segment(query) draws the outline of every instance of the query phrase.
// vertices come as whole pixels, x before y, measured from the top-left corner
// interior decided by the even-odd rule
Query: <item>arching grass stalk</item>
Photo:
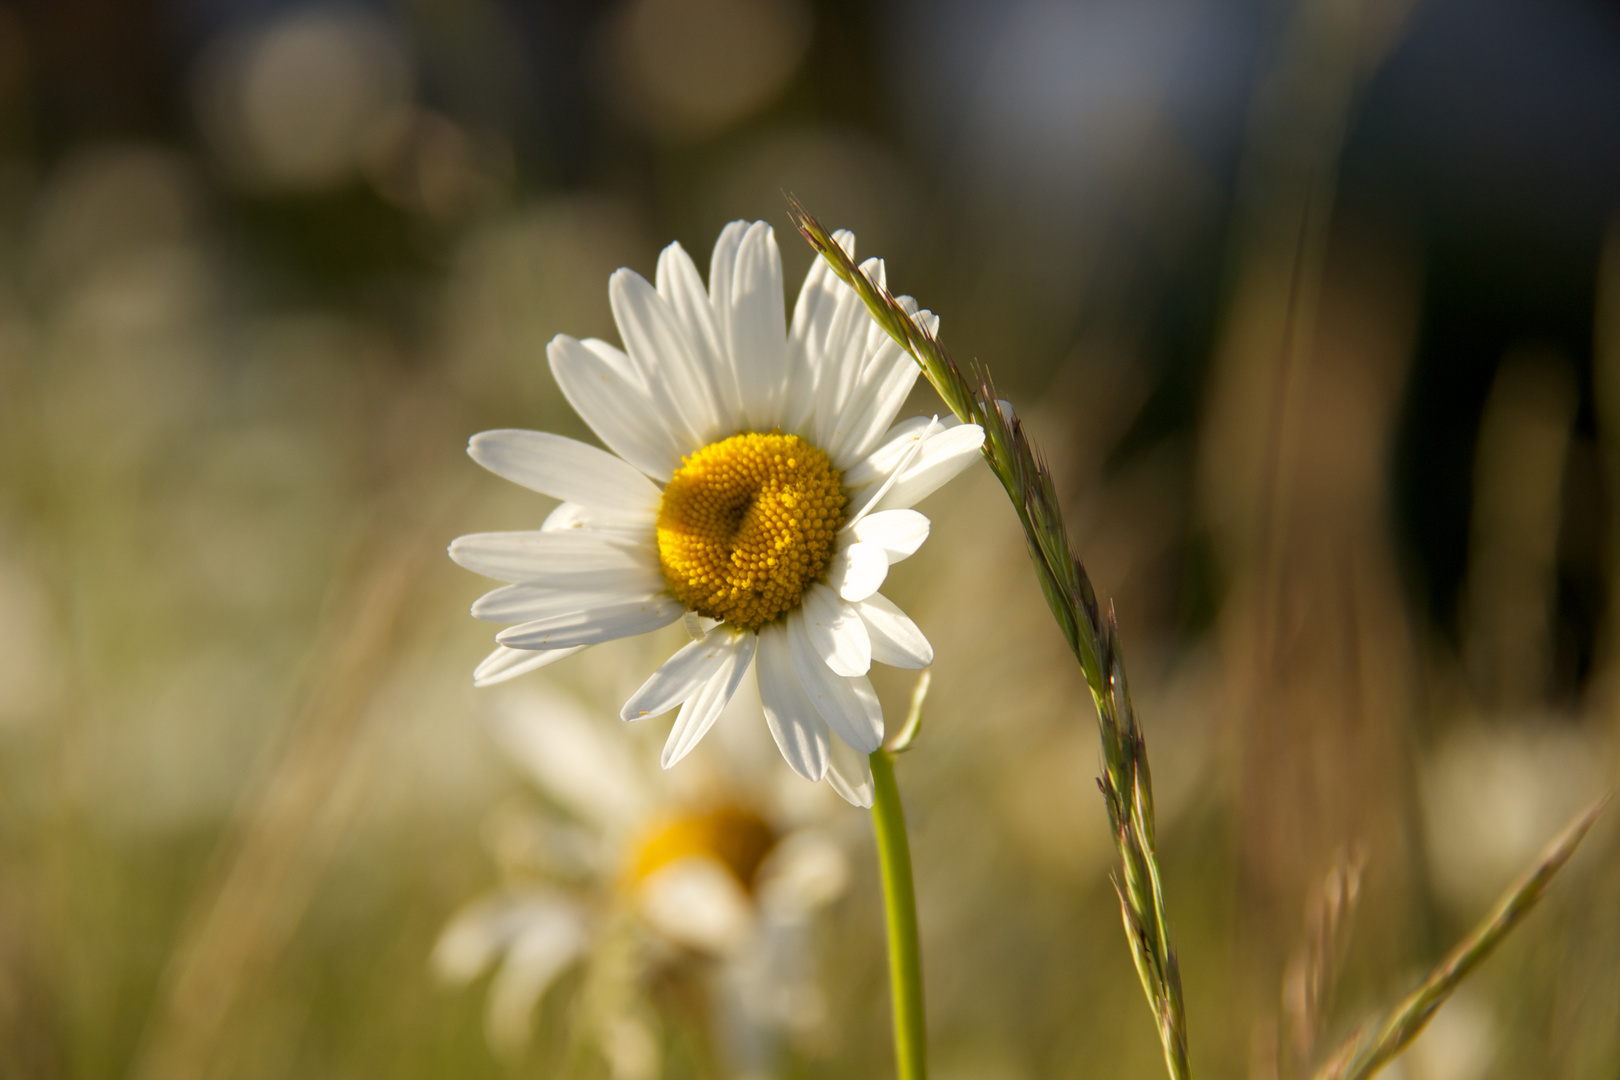
[[[1012,407],[998,398],[988,372],[976,364],[966,375],[908,308],[855,264],[825,228],[789,195],[790,210],[800,232],[839,277],[855,289],[878,324],[910,353],[951,411],[963,421],[980,424],[985,431],[984,457],[1008,494],[1024,528],[1037,577],[1050,608],[1089,685],[1099,722],[1105,772],[1099,780],[1121,862],[1115,879],[1128,941],[1141,982],[1156,1019],[1170,1078],[1189,1079],[1185,1013],[1178,965],[1170,940],[1155,851],[1152,789],[1145,744],[1131,705],[1116,622],[1111,606],[1104,617],[1086,572],[1069,543],[1049,469],[1029,441]]]

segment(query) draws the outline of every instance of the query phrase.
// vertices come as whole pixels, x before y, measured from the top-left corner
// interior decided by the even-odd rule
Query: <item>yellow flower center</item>
[[[845,503],[840,473],[832,467],[825,453],[797,436],[773,433],[743,433],[710,445],[686,457],[664,490],[656,523],[662,575],[673,594],[699,615],[755,630],[798,605],[806,588],[820,578],[832,553],[835,535],[843,523]]]
[[[634,846],[627,876],[632,884],[641,882],[666,865],[688,856],[707,856],[723,864],[743,889],[751,892],[758,869],[776,842],[776,834],[759,815],[746,808],[728,805],[704,812],[668,819],[652,826]]]

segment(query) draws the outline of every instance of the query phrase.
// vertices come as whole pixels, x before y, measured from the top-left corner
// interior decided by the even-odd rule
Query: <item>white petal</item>
[[[828,331],[841,294],[850,290],[822,258],[816,258],[812,263],[797,301],[788,338],[788,372],[782,407],[782,428],[790,433],[813,434],[805,427],[815,404],[816,373],[819,367]],[[855,237],[845,229],[834,233],[834,238],[852,258],[855,248]]]
[[[957,424],[928,438],[916,459],[906,466],[894,485],[876,504],[884,509],[909,507],[939,488],[981,458],[980,450],[984,440],[984,430],[976,424]]]
[[[889,475],[879,483],[871,484],[861,488],[848,488],[850,497],[846,507],[847,518],[840,531],[852,531],[864,518],[877,509],[880,502],[896,484],[909,466],[919,455],[930,438],[943,428],[936,416],[919,434],[912,442],[909,449]]]
[[[696,362],[710,373],[720,407],[718,417],[722,429],[742,429],[745,425],[734,365],[727,343],[722,335],[710,297],[691,258],[678,243],[671,243],[659,256],[656,278],[656,289],[668,302],[684,331]]]
[[[868,515],[854,525],[852,532],[857,541],[879,546],[887,556],[890,563],[901,561],[916,552],[927,538],[931,528],[929,519],[921,513],[911,509],[897,509],[876,512]]]
[[[438,977],[454,986],[476,979],[491,963],[515,933],[516,924],[512,916],[518,905],[517,898],[507,893],[478,900],[459,911],[441,933],[430,956],[430,965]]]
[[[455,539],[448,549],[450,557],[462,567],[492,579],[510,583],[546,580],[565,587],[571,574],[591,575],[604,571],[629,572],[641,568],[657,572],[658,558],[651,529],[646,530],[646,539],[632,539],[619,532],[607,532],[586,528],[553,528],[550,517],[542,530],[471,534]]]
[[[660,715],[682,703],[694,694],[719,670],[736,651],[738,634],[728,628],[718,627],[699,640],[691,642],[676,652],[653,673],[621,708],[620,719],[630,721]]]
[[[777,424],[777,404],[786,376],[786,332],[781,262],[773,230],[765,222],[755,222],[746,230],[737,249],[735,267],[730,280],[729,295],[715,293],[714,300],[736,371],[743,409],[750,428],[759,431]]]
[[[787,628],[783,621],[761,629],[756,667],[760,695],[769,730],[790,767],[801,776],[817,782],[825,776],[829,765],[830,739],[827,725],[801,685],[793,667]]]
[[[529,1039],[533,1007],[545,990],[561,971],[584,951],[586,937],[582,917],[570,908],[558,907],[533,920],[511,946],[506,960],[491,983],[488,1000],[487,1033],[492,1044],[512,1053],[520,1051]]]
[[[648,386],[654,400],[669,406],[681,420],[680,430],[694,450],[708,442],[719,429],[720,410],[711,371],[702,367],[671,305],[643,277],[627,269],[619,269],[610,277],[609,292],[613,313],[630,360]]]
[[[662,751],[661,764],[664,769],[669,769],[687,755],[696,746],[716,720],[737,689],[753,660],[758,640],[757,635],[751,632],[734,633],[724,630],[716,632],[730,634],[733,639],[725,662],[698,691],[684,702]]]
[[[528,622],[508,628],[497,635],[497,643],[520,649],[554,649],[600,643],[656,630],[680,618],[685,606],[666,593],[633,600],[616,602],[588,610]]]
[[[853,289],[846,287],[840,292],[817,367],[812,421],[815,444],[824,447],[830,445],[837,430],[838,423],[866,366],[865,332],[872,320],[863,303]],[[876,260],[870,260],[862,266],[871,266]]]
[[[549,513],[540,526],[540,533],[550,533],[584,531],[609,541],[634,547],[639,546],[649,552],[656,552],[656,531],[645,522],[633,523],[607,518],[577,503],[561,502]]]
[[[885,434],[878,447],[863,460],[844,472],[844,483],[847,488],[856,489],[883,482],[894,471],[913,449],[916,441],[936,421],[927,416],[915,416],[897,423]],[[952,421],[943,421],[947,425]]]
[[[850,601],[862,600],[876,592],[883,584],[889,569],[889,559],[885,551],[876,543],[853,542],[842,547],[827,565],[827,585],[836,591],[841,598]]]
[[[452,984],[463,984],[477,977],[530,925],[551,920],[551,909],[565,906],[564,902],[545,893],[533,892],[502,892],[476,901],[459,911],[441,933],[430,958],[431,966],[438,977]]]
[[[670,427],[667,409],[660,409],[623,353],[601,341],[580,342],[560,334],[546,347],[551,370],[567,401],[611,450],[639,470],[657,479],[667,479],[679,466],[684,443]]]
[[[810,644],[801,610],[786,619],[792,666],[804,691],[835,734],[856,750],[869,753],[881,746],[884,728],[881,707],[869,680],[863,676],[846,677],[835,674]]]
[[[737,220],[727,224],[717,238],[711,255],[707,299],[712,311],[720,345],[719,353],[722,359],[728,404],[732,410],[729,419],[740,429],[748,425],[737,370],[738,365],[732,341],[732,322],[729,313],[738,253],[750,225],[747,221]]]
[[[847,288],[823,258],[816,258],[812,263],[796,303],[789,336],[790,348],[804,351],[804,358],[808,360],[814,357],[808,350],[812,342],[818,344],[824,340],[840,295],[839,287]],[[834,235],[835,240],[851,258],[855,249],[855,235],[847,230],[838,230]]]
[[[864,624],[853,607],[844,601],[829,587],[818,583],[805,593],[800,611],[809,644],[831,672],[847,677],[864,675],[870,669],[871,657],[870,640]]]
[[[921,323],[922,327],[930,336],[937,337],[939,331],[940,319],[938,315],[925,309],[918,310],[914,300],[908,296],[902,296],[897,298],[908,310],[912,312],[915,320]]]
[[[551,433],[507,429],[480,433],[470,440],[468,452],[479,463],[494,473],[528,488],[565,501],[577,503],[602,514],[627,521],[654,523],[662,493],[647,477],[619,457],[581,442]]]
[[[934,654],[930,643],[910,618],[882,594],[875,594],[855,606],[869,632],[873,660],[894,667],[916,670],[929,666],[933,662]]]
[[[544,667],[578,653],[589,646],[550,650],[523,650],[497,646],[496,650],[477,666],[474,673],[474,685],[481,688],[491,686]]]
[[[563,532],[588,528],[600,528],[600,523],[594,521],[586,508],[576,503],[561,502],[549,513],[542,523],[539,532]]]
[[[641,892],[641,914],[650,924],[672,940],[689,947],[719,954],[731,952],[749,936],[754,921],[749,898],[726,867],[717,860],[706,856],[687,856],[659,868],[643,882]]]
[[[721,339],[729,356],[731,345],[730,338],[731,322],[724,309],[729,308],[733,290],[732,281],[736,270],[737,254],[751,223],[744,220],[735,220],[723,226],[711,254],[709,284],[709,293]]]
[[[859,381],[838,420],[827,450],[836,465],[844,467],[858,463],[879,444],[921,373],[921,368],[899,345],[886,336],[867,362]]]
[[[842,844],[829,833],[817,828],[799,828],[788,834],[774,847],[760,867],[756,877],[756,893],[760,906],[779,918],[802,918],[834,901],[846,891],[851,877],[850,862]],[[839,741],[834,751],[852,759],[864,760]]]
[[[869,756],[852,749],[840,739],[834,739],[832,747],[828,778],[829,783],[837,794],[856,807],[869,809],[873,805],[875,790]]]
[[[577,701],[537,684],[526,692],[504,697],[487,721],[498,746],[546,793],[587,822],[602,827],[626,827],[645,815],[647,808],[646,778],[618,729],[587,713]]]
[[[526,582],[507,585],[485,594],[472,604],[471,615],[484,621],[514,623],[544,620],[644,598],[659,593],[665,585],[657,570],[642,567],[625,569],[617,568],[579,573],[576,577],[581,585],[580,589],[559,587],[550,581]]]

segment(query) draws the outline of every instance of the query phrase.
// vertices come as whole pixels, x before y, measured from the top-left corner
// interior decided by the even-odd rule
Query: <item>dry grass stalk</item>
[[[1289,964],[1283,987],[1283,1011],[1288,1023],[1294,1073],[1302,1073],[1314,1058],[1316,1045],[1328,1017],[1350,939],[1360,888],[1365,855],[1359,847],[1338,853],[1332,867],[1312,889],[1306,903],[1303,944]]]
[[[1315,1080],[1364,1080],[1374,1075],[1412,1043],[1456,988],[1534,908],[1553,878],[1574,853],[1609,800],[1607,794],[1577,816],[1543,850],[1536,860],[1504,894],[1491,913],[1429,973],[1418,987],[1383,1016],[1359,1030],[1315,1073]]]
[[[913,357],[946,404],[960,420],[981,425],[986,433],[983,455],[1010,498],[1023,526],[1038,580],[1050,608],[1089,685],[1098,716],[1105,771],[1099,782],[1122,863],[1115,877],[1127,937],[1141,982],[1156,1020],[1170,1077],[1174,1080],[1189,1078],[1186,1020],[1178,962],[1171,944],[1155,851],[1153,797],[1145,743],[1131,704],[1117,624],[1111,605],[1104,615],[1083,565],[1074,554],[1061,515],[1057,494],[1046,462],[1030,442],[1011,405],[998,397],[988,372],[976,364],[965,374],[915,316],[915,306],[904,304],[861,269],[797,200],[789,196],[790,210],[801,233],[838,276],[855,289],[878,324]]]
[[[296,931],[353,816],[370,703],[398,651],[406,629],[408,607],[437,548],[429,539],[441,533],[452,499],[443,499],[415,528],[403,527],[392,517],[373,511],[325,612],[305,686],[264,759],[259,778],[242,795],[230,833],[220,847],[180,931],[136,1065],[133,1077],[169,1080],[221,1075],[232,1071],[227,1044],[230,1019]]]

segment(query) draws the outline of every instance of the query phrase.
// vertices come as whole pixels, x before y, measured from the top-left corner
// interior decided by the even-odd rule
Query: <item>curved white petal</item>
[[[826,723],[804,690],[793,667],[787,627],[783,620],[760,630],[756,667],[760,696],[768,727],[786,762],[797,774],[811,781],[819,781],[827,774],[830,758],[830,734]]]
[[[608,541],[633,547],[639,546],[650,552],[656,552],[656,531],[644,522],[633,523],[607,518],[577,503],[561,501],[546,517],[538,530],[543,533],[585,532]]]
[[[886,579],[890,561],[882,547],[875,543],[853,542],[842,547],[829,562],[826,573],[827,583],[842,599],[849,601],[862,600],[876,592]]]
[[[885,509],[909,507],[933,492],[980,459],[984,436],[983,428],[975,424],[957,424],[929,437],[915,459],[905,467],[890,490],[877,502],[876,506]]]
[[[756,895],[767,916],[782,919],[802,918],[834,901],[846,891],[851,875],[849,858],[840,842],[827,832],[814,827],[797,829],[783,837],[761,865],[756,877]],[[840,742],[835,753],[859,757]]]
[[[856,540],[862,543],[875,545],[882,549],[891,564],[903,560],[916,552],[929,535],[931,524],[926,515],[912,509],[895,509],[871,513],[855,524],[851,531]]]
[[[600,643],[656,630],[680,618],[685,606],[666,593],[627,601],[618,601],[590,609],[532,621],[508,628],[498,634],[496,640],[500,644],[519,649],[555,649]]]
[[[711,290],[716,311],[736,372],[743,410],[750,429],[765,431],[779,422],[777,405],[786,380],[787,347],[781,257],[770,225],[755,221],[744,233],[738,246],[727,292]]]
[[[658,406],[624,354],[607,343],[593,340],[584,343],[560,334],[546,346],[550,368],[566,399],[609,449],[642,472],[657,479],[667,479],[679,466],[684,444],[667,422],[667,410]]]
[[[718,672],[736,652],[741,635],[727,627],[716,627],[699,640],[688,643],[662,664],[625,703],[620,712],[621,720],[632,721],[662,714],[682,703],[694,694]]]
[[[661,492],[647,477],[623,460],[596,447],[552,433],[509,429],[483,432],[470,439],[468,454],[490,471],[530,489],[569,502],[577,503],[606,516],[626,521],[650,524],[655,523]]]
[[[729,336],[731,323],[722,310],[729,306],[729,299],[733,293],[732,280],[736,270],[737,254],[751,223],[739,219],[726,224],[717,237],[711,255],[708,291],[722,342],[729,356],[731,345]]]
[[[844,467],[858,463],[879,444],[921,373],[921,368],[911,356],[886,334],[867,360],[858,382],[840,414],[830,441],[825,448],[836,465]]]
[[[687,755],[696,746],[716,720],[737,689],[754,657],[758,640],[754,632],[735,633],[727,630],[716,630],[732,637],[724,662],[698,690],[683,703],[663,750],[660,764],[665,769],[669,769]]]
[[[890,476],[915,449],[915,445],[931,425],[938,424],[950,425],[955,419],[941,421],[925,416],[914,416],[898,422],[886,432],[879,444],[867,457],[844,472],[843,481],[846,488],[859,489],[880,483]]]
[[[639,566],[630,568],[609,568],[580,572],[572,577],[578,588],[560,587],[552,580],[531,581],[506,585],[487,593],[474,602],[470,610],[474,617],[484,621],[514,623],[544,620],[614,604],[638,600],[659,593],[665,585],[658,570]],[[569,581],[568,576],[556,580]]]
[[[486,721],[498,745],[542,790],[585,821],[600,827],[625,827],[641,819],[647,811],[647,779],[617,731],[606,727],[570,697],[536,686],[524,693],[504,697]]]
[[[631,572],[642,568],[657,573],[659,564],[652,530],[646,530],[644,539],[628,537],[623,533],[600,531],[585,527],[552,527],[550,518],[542,530],[469,534],[453,540],[448,550],[450,557],[462,567],[492,579],[509,583],[547,580],[558,587],[569,587],[575,574],[588,575],[604,572]]]
[[[727,342],[722,334],[713,304],[694,263],[679,243],[670,243],[659,256],[656,276],[656,291],[666,299],[687,336],[695,361],[710,373],[719,406],[718,419],[722,430],[741,429],[746,426],[735,369]]]
[[[653,399],[680,418],[680,432],[690,440],[690,450],[708,443],[719,429],[720,408],[711,372],[702,367],[671,305],[643,277],[627,269],[619,269],[609,279],[610,304],[627,353],[636,370],[646,382]]]
[[[732,327],[729,312],[738,252],[750,225],[745,220],[735,220],[724,226],[716,240],[711,256],[706,300],[711,309],[717,332],[723,378],[729,395],[727,399],[732,410],[731,419],[739,429],[747,426],[746,412],[743,407],[735,354],[731,338]]]
[[[843,413],[855,393],[867,361],[867,329],[873,322],[862,301],[853,289],[846,287],[839,293],[817,367],[812,420],[815,444],[824,448],[832,445]],[[870,273],[881,272],[881,261],[873,259],[861,265]]]
[[[855,606],[869,633],[873,661],[895,667],[916,670],[927,667],[933,662],[934,654],[932,647],[915,623],[900,609],[881,594],[875,594]]]
[[[838,278],[824,258],[816,258],[810,267],[796,303],[788,338],[788,372],[781,413],[783,430],[791,433],[810,434],[806,427],[815,403],[816,378],[827,336],[841,293],[850,291],[848,286]],[[846,229],[833,233],[834,240],[853,258],[856,238]]]
[[[848,677],[865,675],[871,664],[871,647],[866,627],[853,607],[844,601],[829,586],[818,583],[805,592],[799,614],[809,642],[816,654],[833,673]]]
[[[856,807],[870,809],[874,803],[875,788],[868,754],[862,754],[850,747],[841,739],[834,739],[831,751],[831,759],[827,780],[837,794]]]
[[[793,668],[804,691],[833,732],[856,750],[870,754],[881,746],[884,727],[881,706],[869,680],[863,676],[846,677],[835,674],[810,643],[801,609],[784,620],[788,631],[789,652]]]
[[[749,898],[726,867],[712,857],[695,855],[676,860],[654,871],[642,884],[640,900],[643,918],[668,938],[682,945],[718,954],[729,953],[749,937],[753,928],[753,915]]]
[[[455,986],[476,978],[530,926],[555,920],[554,909],[567,909],[566,902],[546,892],[505,892],[482,898],[459,911],[441,933],[430,956],[430,965],[438,977]]]
[[[896,298],[912,313],[914,318],[930,336],[937,337],[940,323],[939,315],[925,309],[918,310],[914,300],[909,295]]]
[[[527,1042],[530,1034],[533,1007],[557,975],[583,952],[587,938],[582,916],[570,907],[557,906],[531,921],[512,944],[505,960],[490,986],[486,1019],[488,1036],[492,1044],[508,1052],[518,1052]]]
[[[546,666],[581,652],[586,646],[549,650],[520,650],[498,645],[495,650],[478,665],[474,673],[474,686],[479,688],[495,685]]]
[[[551,510],[541,524],[539,531],[545,533],[570,531],[600,527],[592,519],[589,511],[578,503],[562,502]]]
[[[846,487],[852,496],[846,508],[847,518],[842,530],[852,530],[866,516],[877,509],[879,503],[895,485],[913,461],[921,454],[929,439],[942,430],[943,426],[937,417],[930,419],[914,437],[900,440],[902,455],[878,481],[861,486],[855,486],[846,479]],[[893,442],[886,443],[879,451],[887,455]]]

